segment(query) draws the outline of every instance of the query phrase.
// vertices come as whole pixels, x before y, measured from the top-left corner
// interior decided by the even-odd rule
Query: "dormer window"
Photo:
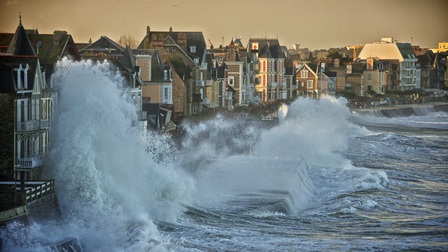
[[[194,58],[194,62],[197,64],[199,64],[199,58]]]
[[[190,46],[190,53],[196,53],[196,46]]]

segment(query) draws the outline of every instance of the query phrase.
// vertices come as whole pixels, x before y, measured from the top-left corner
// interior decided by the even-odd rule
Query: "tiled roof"
[[[386,60],[399,60],[401,63],[405,59],[416,58],[411,45],[408,43],[370,43],[365,45],[359,54],[358,58],[364,60],[368,58],[376,58]]]
[[[7,50],[12,39],[14,35],[14,33],[0,33],[0,53],[6,53]]]
[[[324,74],[329,77],[332,78],[338,77],[337,76],[337,72],[325,71]]]
[[[75,45],[71,36],[65,32],[59,32],[60,36],[59,42],[55,45],[55,34],[40,34],[36,31],[27,34],[31,46],[39,57],[41,65],[52,65],[58,60],[66,54],[70,55],[76,60],[80,59],[79,53],[76,47],[72,46]],[[2,33],[0,36],[0,52],[6,52],[13,38],[14,34],[10,33]]]
[[[42,65],[52,65],[63,57],[67,54],[74,58],[75,60],[79,60],[81,58],[79,53],[76,47],[71,35],[66,32],[62,31],[56,31],[57,34],[28,34],[31,43],[34,47],[38,53],[39,58]],[[58,38],[54,39],[56,35]],[[36,48],[39,47],[39,49]]]
[[[258,58],[284,58],[280,44],[278,40],[279,39],[256,38],[252,38],[249,40],[249,44],[253,43],[258,42]]]
[[[106,36],[101,36],[98,40],[90,44],[86,47],[80,50],[81,55],[82,54],[91,51],[96,51],[98,52],[103,51],[112,54],[121,54],[124,52],[124,48],[120,45]]]
[[[178,42],[185,34],[186,38],[186,52],[189,56],[193,56],[199,59],[199,64],[201,64],[203,59],[204,54],[206,50],[206,43],[202,32],[174,32],[170,30],[166,32],[164,31],[148,31],[146,35],[143,39],[138,47],[140,49],[152,49],[154,43],[153,38],[160,40],[169,44],[175,43],[180,46]],[[194,46],[196,47],[196,52],[189,52],[189,47]],[[167,37],[168,39],[166,42]]]
[[[7,54],[20,55],[36,55],[36,54],[23,26],[21,22],[20,22],[13,37],[10,42],[9,46],[6,52]]]

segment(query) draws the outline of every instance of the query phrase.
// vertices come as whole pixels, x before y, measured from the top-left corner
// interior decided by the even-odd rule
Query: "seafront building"
[[[55,201],[53,180],[42,180],[43,161],[48,152],[51,138],[51,126],[57,101],[57,95],[52,89],[51,82],[47,82],[38,57],[29,39],[20,19],[20,21],[15,33],[10,42],[6,52],[0,54],[0,106],[2,110],[0,116],[0,176],[0,223],[6,222],[16,218],[27,218],[29,214],[37,215],[52,211]]]
[[[392,65],[389,72],[386,70],[385,74],[390,76],[392,81],[386,88],[389,90],[397,90],[401,91],[419,89],[420,87],[420,71],[417,62],[418,60],[410,43],[399,43],[393,40],[393,38],[384,38],[378,43],[368,43],[364,45],[358,56],[359,61],[367,63],[368,70],[372,70],[373,68],[374,61],[378,61],[387,62]],[[385,88],[380,85],[378,89],[379,93],[384,94]],[[363,89],[367,91],[368,87],[363,84]],[[381,70],[381,62],[379,66]]]
[[[248,49],[255,64],[255,89],[260,98],[263,103],[268,103],[287,98],[288,94],[287,86],[285,78],[285,74],[286,70],[285,65],[285,56],[278,39],[256,38],[250,38],[248,44]]]

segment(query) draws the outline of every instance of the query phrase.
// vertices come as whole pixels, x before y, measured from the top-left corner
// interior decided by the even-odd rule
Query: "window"
[[[164,97],[165,101],[168,100],[168,94],[169,90],[168,92],[169,88],[167,87],[165,87],[164,90]]]
[[[196,53],[196,46],[190,46],[190,53]]]
[[[368,80],[369,80],[373,79],[371,77],[371,73],[368,73]]]
[[[232,86],[234,85],[234,76],[229,76],[229,85]]]
[[[313,80],[308,80],[307,83],[307,87],[308,89],[312,89],[314,87],[314,83]]]
[[[304,70],[302,71],[301,72],[301,78],[308,78],[308,70]]]
[[[163,90],[162,97],[163,101],[162,101],[163,103],[172,104],[172,88],[170,87],[164,87]]]

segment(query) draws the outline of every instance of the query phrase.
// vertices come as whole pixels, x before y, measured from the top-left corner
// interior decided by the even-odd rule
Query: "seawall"
[[[418,116],[422,116],[432,112],[448,112],[448,103],[435,103],[433,104],[417,104],[401,105],[397,105],[390,107],[377,108],[365,109],[352,109],[357,113],[367,115],[383,117],[399,117]]]

